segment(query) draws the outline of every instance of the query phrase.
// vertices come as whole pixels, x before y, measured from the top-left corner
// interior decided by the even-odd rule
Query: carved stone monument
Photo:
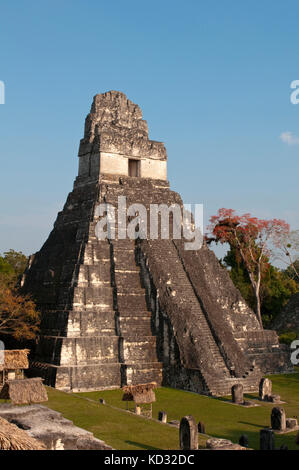
[[[286,429],[286,417],[285,410],[281,407],[275,407],[272,409],[271,416],[271,428],[274,430],[281,431],[285,431]]]
[[[272,394],[272,382],[270,379],[266,378],[262,378],[259,385],[259,397],[261,400],[270,401],[270,398]]]
[[[196,423],[192,416],[186,416],[181,419],[179,432],[180,438],[180,450],[198,450],[198,431]]]
[[[260,431],[260,450],[275,450],[275,438],[274,433],[271,429],[265,428]]]
[[[241,384],[234,384],[232,388],[232,402],[236,404],[242,404],[244,403],[243,390],[243,385]]]
[[[32,256],[22,282],[24,291],[33,296],[41,313],[41,333],[30,369],[32,375],[43,376],[46,384],[67,391],[79,391],[117,388],[126,385],[154,382],[197,392],[216,396],[229,394],[237,378],[246,392],[256,392],[263,373],[290,369],[288,355],[280,345],[275,331],[263,330],[256,317],[233,284],[227,271],[221,267],[214,253],[204,245],[199,249],[185,250],[185,240],[174,237],[171,219],[169,239],[151,237],[149,227],[145,238],[131,239],[126,234],[126,224],[134,216],[127,209],[133,204],[142,205],[149,220],[151,204],[175,206],[180,210],[184,209],[180,195],[171,190],[167,178],[167,156],[164,143],[149,139],[147,122],[143,119],[141,109],[120,92],[112,91],[95,96],[85,123],[84,136],[79,145],[79,172],[74,184],[47,240],[39,252]],[[110,208],[114,215],[108,224],[110,237],[103,240],[99,235],[103,207]]]

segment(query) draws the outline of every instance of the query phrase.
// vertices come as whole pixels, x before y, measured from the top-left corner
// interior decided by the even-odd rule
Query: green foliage
[[[3,254],[0,258],[0,336],[7,335],[14,338],[19,341],[24,340],[31,340],[35,338],[39,330],[40,316],[32,299],[28,296],[22,295],[17,285],[17,281],[24,271],[27,264],[27,257],[21,252],[17,252],[11,249]]]
[[[8,263],[6,259],[0,256],[0,273],[5,275],[14,273],[14,270],[12,266]]]
[[[261,293],[262,307],[262,313],[263,313],[266,325],[274,319],[276,315],[280,313],[292,295],[299,292],[299,284],[295,281],[285,276],[283,272],[271,265],[264,279]]]
[[[158,413],[161,409],[167,413],[168,420],[179,420],[186,415],[191,415],[195,418],[196,422],[201,421],[205,423],[207,434],[214,437],[230,439],[237,444],[241,434],[248,434],[250,447],[259,450],[259,433],[261,428],[269,426],[270,422],[271,406],[265,402],[255,401],[260,406],[249,408],[241,407],[228,403],[226,398],[216,399],[205,396],[176,389],[161,387],[156,390],[156,400],[153,404],[153,418],[157,419]],[[130,416],[134,418],[130,413],[125,412],[126,403],[122,401],[123,392],[119,390],[107,390],[95,392],[83,392],[75,395],[93,400],[98,409],[99,416],[96,421],[97,425],[103,425],[102,429],[97,428],[99,435],[106,432],[102,437],[108,443],[118,449],[129,449],[136,448],[143,449],[147,446],[157,447],[157,438],[151,431],[151,426],[158,424],[147,419],[149,429],[140,428],[134,432],[134,437],[129,435],[131,431],[124,421]],[[276,375],[270,377],[273,383],[273,393],[280,395],[287,402],[283,405],[288,417],[298,416],[299,398],[299,373]],[[159,436],[158,449],[178,449],[178,429],[173,439],[170,427],[159,423],[160,429],[156,428]],[[282,443],[289,445],[289,449],[296,449],[295,439],[296,431],[288,434],[275,436],[276,445],[278,449]],[[65,417],[72,420],[76,419],[76,415],[84,406],[78,399],[76,404],[70,409],[73,414],[66,415],[62,408],[54,408],[63,413]],[[116,425],[110,416],[104,428],[104,413],[117,411],[114,407],[123,409],[122,414],[119,410],[119,417]],[[253,400],[258,400],[258,393],[246,395],[246,399]],[[106,405],[99,405],[99,397],[106,400]],[[49,396],[49,407],[53,408],[51,394]],[[142,418],[135,417],[136,421],[142,422]],[[91,419],[86,413],[86,423]],[[118,433],[119,441],[114,440]],[[92,430],[90,424],[88,430]]]
[[[282,309],[292,295],[299,291],[299,284],[293,279],[288,276],[282,271],[270,264],[268,269],[262,278],[261,291],[261,310],[264,326],[268,326]],[[245,300],[252,309],[255,309],[255,296],[246,270],[242,261],[235,250],[231,249],[227,254],[223,260],[224,264],[229,270],[231,278],[235,285],[240,291]]]
[[[18,252],[12,249],[11,248],[8,252],[4,252],[4,258],[3,258],[8,265],[10,265],[14,272],[16,276],[23,274],[27,264],[27,258],[22,252]]]
[[[4,258],[0,256],[0,285],[3,285],[12,287],[16,284],[17,278],[14,270],[10,264]]]
[[[289,345],[295,340],[299,337],[299,335],[298,333],[293,331],[291,331],[284,333],[280,334],[279,339],[280,343],[283,343]]]
[[[27,258],[22,252],[18,252],[12,249],[11,248],[8,252],[4,252],[3,256],[0,256],[0,284],[5,285],[11,288],[15,287],[19,278],[23,273],[27,265]]]
[[[293,267],[291,265],[287,267],[284,271],[285,276],[296,281],[298,284],[299,282],[299,278],[297,274],[296,274],[295,270],[296,270],[298,274],[299,272],[299,259],[297,259],[294,263],[293,262],[295,269],[294,271]]]

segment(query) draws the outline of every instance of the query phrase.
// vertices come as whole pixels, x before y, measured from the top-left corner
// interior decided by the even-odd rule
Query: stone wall
[[[142,118],[142,113],[139,106],[130,101],[122,92],[111,91],[105,94],[95,95],[90,114],[86,118],[84,137],[80,142],[79,155],[79,177],[86,177],[98,179],[100,174],[114,174],[128,176],[128,160],[132,158],[140,161],[140,177],[166,180],[167,176],[166,162],[167,158],[165,147],[163,143],[155,141],[149,139],[147,123]]]

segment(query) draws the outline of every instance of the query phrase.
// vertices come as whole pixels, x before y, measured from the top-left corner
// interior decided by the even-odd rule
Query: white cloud
[[[280,136],[280,139],[285,143],[288,145],[292,146],[293,145],[299,145],[299,137],[298,137],[291,132],[289,131],[285,131],[287,132],[283,132]]]

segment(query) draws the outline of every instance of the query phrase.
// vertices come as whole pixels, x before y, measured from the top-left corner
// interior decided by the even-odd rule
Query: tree
[[[268,326],[281,311],[292,295],[299,292],[299,284],[290,276],[286,275],[286,272],[279,269],[269,263],[269,269],[264,273],[262,277],[260,294],[261,302],[261,313],[264,326]],[[239,290],[246,301],[251,308],[255,309],[256,305],[255,298],[248,273],[245,267],[241,257],[236,255],[236,250],[230,249],[221,261],[223,266],[227,268],[230,276],[234,284]]]
[[[286,277],[292,279],[299,284],[299,259],[297,259],[283,271]]]
[[[278,314],[280,313],[292,295],[299,292],[299,285],[294,280],[287,277],[283,271],[272,265],[271,264],[262,281],[261,292],[261,305],[263,320],[264,324],[270,325]]]
[[[39,314],[34,303],[29,296],[23,296],[19,294],[15,288],[11,288],[2,281],[0,276],[0,334],[13,336],[16,340],[27,339],[34,339],[39,329]]]
[[[228,243],[231,249],[235,251],[236,257],[242,260],[245,269],[248,275],[255,298],[255,307],[257,318],[262,327],[261,304],[261,286],[262,278],[270,268],[269,260],[271,253],[271,243],[279,246],[279,240],[283,239],[289,231],[289,226],[285,221],[277,219],[267,220],[259,219],[248,214],[241,215],[237,215],[234,210],[223,208],[219,210],[217,215],[211,217],[209,227],[211,234],[207,239],[207,243],[215,242]]]
[[[5,282],[5,284],[11,287],[15,286],[18,280],[23,273],[27,265],[27,257],[21,252],[17,252],[11,249],[9,251],[4,253],[4,256],[0,256],[0,267],[1,283]]]
[[[25,271],[27,264],[27,257],[22,252],[18,252],[12,249],[11,248],[8,252],[4,252],[4,256],[3,258],[6,263],[11,266],[17,277],[21,275]]]
[[[297,279],[297,283],[299,280],[299,230],[291,231],[283,236],[281,240],[278,240],[277,245],[275,242],[276,249],[275,258],[284,263],[289,265],[287,269],[288,273],[293,279]]]
[[[34,303],[29,296],[24,296],[20,294],[16,286],[18,279],[25,269],[27,264],[27,257],[21,252],[17,252],[11,249],[3,255],[0,259],[0,334],[11,336],[18,340],[25,339],[27,340],[34,339],[39,329],[39,314]]]

